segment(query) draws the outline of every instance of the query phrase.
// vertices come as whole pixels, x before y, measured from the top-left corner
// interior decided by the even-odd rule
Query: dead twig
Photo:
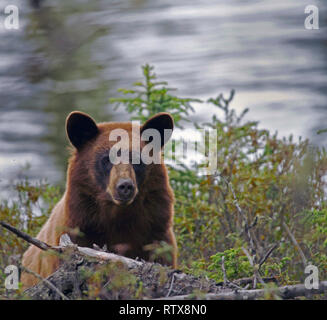
[[[244,252],[247,257],[249,261],[251,266],[255,265],[254,264],[253,260],[247,249],[244,247],[242,247],[242,251]]]
[[[37,273],[21,265],[20,267],[26,272],[31,274],[40,280],[40,281],[45,283],[49,288],[53,290],[64,300],[69,300],[67,296],[66,296],[55,286],[49,281],[46,279],[42,277]]]
[[[251,229],[256,226],[256,225],[258,221],[258,218],[257,215],[252,223],[249,227],[249,229]]]
[[[304,267],[304,268],[308,265],[307,260],[304,254],[295,237],[292,233],[289,228],[285,222],[283,222],[283,226],[288,234],[291,240],[294,245],[298,250],[300,254]]]
[[[172,290],[175,277],[175,273],[173,272],[170,286],[169,290],[166,296],[166,297],[170,297],[169,296]]]
[[[222,255],[222,260],[221,264],[223,275],[224,287],[226,287],[228,281],[227,277],[226,272],[224,261],[225,257],[223,256]]]
[[[267,252],[264,257],[260,260],[259,265],[259,271],[261,267],[269,257],[274,250],[278,247],[278,244],[274,244]]]
[[[266,285],[259,273],[259,265],[255,264],[255,262],[250,255],[247,249],[243,247],[242,248],[243,252],[245,253],[250,263],[253,268],[254,272],[253,279],[253,287],[255,290],[257,283],[258,279],[259,281],[259,282],[265,286],[267,286]]]
[[[225,288],[228,284],[231,288],[232,287],[236,289],[242,289],[242,288],[233,282],[228,280],[225,267],[225,258],[223,255],[222,260],[222,268],[224,280],[223,281],[223,285]]]

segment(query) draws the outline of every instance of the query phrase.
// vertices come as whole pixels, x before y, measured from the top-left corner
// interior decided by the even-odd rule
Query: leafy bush
[[[175,230],[178,242],[180,268],[198,274],[203,271],[208,276],[217,280],[222,280],[221,257],[225,256],[227,277],[234,279],[253,275],[253,268],[249,263],[244,251],[249,251],[258,263],[273,246],[277,247],[260,267],[261,276],[275,275],[282,284],[302,281],[304,276],[304,264],[296,246],[292,242],[291,236],[295,237],[307,260],[319,267],[321,278],[326,276],[326,196],[326,184],[327,158],[325,150],[313,146],[306,140],[294,141],[292,136],[280,138],[266,130],[258,129],[258,122],[244,121],[247,109],[239,115],[230,107],[234,94],[233,90],[227,99],[221,94],[216,98],[211,98],[206,102],[217,109],[208,123],[193,123],[194,128],[209,128],[217,130],[217,174],[207,176],[199,175],[198,170],[205,163],[190,165],[170,166],[170,181],[175,193]],[[182,117],[175,117],[179,113],[183,115],[194,110],[192,106],[185,107],[185,100],[189,103],[200,100],[174,98],[174,104],[162,104],[158,101],[170,101],[166,82],[158,82],[152,68],[146,65],[142,70],[146,81],[136,83],[136,87],[142,87],[143,91],[120,89],[123,94],[135,94],[130,98],[122,98],[111,100],[125,105],[127,111],[136,113],[141,121],[159,111],[173,112],[176,124],[181,127]],[[224,115],[218,117],[218,111]],[[289,235],[286,228],[291,230]]]
[[[0,204],[0,221],[4,221],[27,233],[32,236],[36,236],[42,226],[49,216],[55,204],[59,201],[61,194],[59,188],[51,186],[45,182],[41,182],[34,185],[25,180],[18,183],[15,187],[17,194],[17,199],[10,201],[2,201]],[[20,259],[23,253],[28,248],[28,243],[20,239],[8,231],[1,227],[0,228],[0,299],[5,296],[4,280],[6,276],[5,271],[5,267],[11,264],[16,265],[16,261]]]

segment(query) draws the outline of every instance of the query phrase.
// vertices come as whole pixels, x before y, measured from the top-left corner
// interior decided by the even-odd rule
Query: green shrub
[[[51,212],[55,204],[59,201],[61,194],[59,188],[51,186],[44,182],[33,184],[25,180],[18,183],[15,187],[17,198],[10,201],[2,201],[0,204],[0,221],[6,222],[27,233],[32,236],[36,236],[40,229],[47,219]],[[12,264],[16,265],[15,261],[19,260],[29,244],[16,236],[12,233],[0,227],[0,299],[6,297],[7,293],[5,292],[4,283],[6,275],[4,272],[6,266]]]
[[[198,168],[206,164],[188,166],[182,165],[169,166],[170,181],[175,193],[175,232],[178,240],[180,268],[198,274],[202,272],[215,279],[221,279],[220,258],[225,255],[228,276],[232,279],[253,275],[253,271],[241,247],[247,248],[259,262],[273,245],[277,247],[260,269],[261,276],[276,275],[282,284],[302,281],[304,276],[304,266],[299,253],[285,229],[284,224],[288,226],[308,260],[319,267],[321,277],[326,277],[326,206],[326,183],[324,178],[327,170],[327,158],[325,149],[312,146],[307,139],[295,141],[292,136],[280,138],[266,130],[258,129],[258,122],[244,121],[247,109],[239,115],[230,107],[234,94],[233,90],[227,99],[221,94],[216,98],[211,98],[206,102],[215,108],[211,120],[206,123],[193,123],[195,128],[210,128],[217,131],[217,164],[218,172],[214,175],[202,176],[198,174]],[[132,98],[120,98],[115,100],[126,106],[126,111],[136,113],[141,120],[159,111],[173,112],[177,124],[180,128],[182,117],[176,117],[177,113],[185,114],[185,101],[191,103],[198,100],[174,98],[174,104],[160,104],[156,98],[140,99],[140,97],[159,97],[164,100],[168,92],[165,88],[167,82],[158,82],[152,68],[146,65],[143,69],[145,82],[135,84],[143,88],[142,93],[135,90],[120,89],[125,94],[135,94]],[[249,232],[253,243],[251,247],[245,224],[254,225]],[[193,107],[189,106],[186,112],[193,112]],[[243,217],[238,209],[237,205],[242,209]],[[218,111],[224,115],[218,117]]]

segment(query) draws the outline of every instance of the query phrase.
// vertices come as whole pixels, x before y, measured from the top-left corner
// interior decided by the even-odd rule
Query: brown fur
[[[150,252],[144,248],[148,245],[164,241],[172,246],[172,260],[159,259],[158,261],[176,267],[177,259],[177,250],[175,238],[173,231],[173,192],[169,183],[167,170],[164,164],[151,164],[146,166],[143,183],[136,187],[133,199],[126,205],[121,205],[114,200],[115,187],[119,178],[128,177],[136,184],[136,174],[131,164],[119,164],[112,167],[108,178],[102,187],[97,179],[95,167],[98,155],[108,150],[113,144],[108,138],[110,132],[114,129],[119,128],[127,130],[131,142],[132,136],[132,126],[130,122],[124,123],[112,123],[97,124],[98,133],[81,146],[75,149],[69,161],[67,177],[66,191],[36,238],[52,245],[58,245],[60,236],[68,230],[74,242],[81,246],[92,247],[94,243],[101,247],[107,245],[108,250],[133,258],[139,257],[146,260],[150,260]],[[23,265],[45,278],[54,272],[60,266],[58,257],[43,252],[34,246],[30,246],[23,256]],[[31,274],[23,273],[21,280],[25,288],[35,284],[39,281]],[[75,229],[80,230],[84,235],[77,235],[71,231]],[[141,148],[145,145],[141,141]]]

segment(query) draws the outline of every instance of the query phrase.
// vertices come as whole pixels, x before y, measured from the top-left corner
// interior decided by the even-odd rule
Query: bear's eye
[[[106,170],[107,170],[111,167],[111,163],[109,157],[109,155],[105,155],[107,156],[104,156],[101,160],[102,167]]]
[[[109,150],[108,152],[104,152],[100,154],[96,155],[95,172],[95,176],[98,184],[104,189],[106,188],[108,180],[109,174],[110,176],[110,171],[112,167],[112,164],[109,157]]]
[[[141,163],[139,164],[133,164],[133,167],[135,174],[138,186],[140,186],[143,182],[145,178],[145,176],[147,165],[141,161]]]
[[[143,171],[144,171],[144,170],[146,166],[141,160],[140,164],[133,164],[133,167],[136,173]]]

